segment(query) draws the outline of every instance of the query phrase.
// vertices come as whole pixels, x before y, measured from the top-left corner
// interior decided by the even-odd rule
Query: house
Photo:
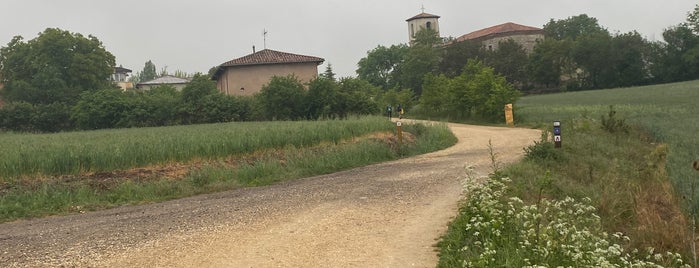
[[[218,66],[211,79],[216,81],[218,90],[223,93],[229,95],[252,95],[260,92],[263,86],[269,83],[272,77],[294,75],[302,82],[308,82],[317,77],[318,73],[317,67],[324,62],[324,58],[289,53],[266,49],[254,53],[253,47],[253,53],[245,56],[228,61]]]
[[[506,40],[511,39],[522,46],[527,53],[531,53],[538,41],[544,39],[544,30],[539,28],[517,24],[510,22],[475,31],[461,36],[444,45],[447,46],[454,43],[469,40],[480,41],[487,50],[497,50],[499,43]],[[416,33],[421,29],[431,29],[435,31],[439,34],[439,21],[440,16],[427,13],[423,12],[406,20],[408,24],[409,41],[412,45]]]
[[[453,42],[458,42],[470,40],[480,41],[487,50],[497,50],[499,43],[510,39],[521,45],[527,53],[531,53],[538,41],[543,40],[544,38],[544,30],[539,28],[517,24],[510,22],[508,22],[503,24],[497,25],[469,33],[456,38]]]
[[[181,91],[190,81],[189,79],[177,77],[169,75],[166,75],[149,81],[141,82],[136,85],[136,88],[140,90],[148,90],[155,87],[161,86],[165,86],[165,85],[174,87],[176,90]]]
[[[128,81],[127,82],[127,78],[132,71],[132,70],[118,66],[120,67],[115,67],[114,72],[112,75],[112,81],[115,82],[118,87],[125,91],[133,88],[133,83]]]

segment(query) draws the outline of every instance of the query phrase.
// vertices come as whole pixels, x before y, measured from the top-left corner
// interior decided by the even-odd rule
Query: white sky
[[[328,61],[339,76],[355,76],[357,62],[370,50],[379,45],[387,46],[408,42],[406,19],[420,13],[423,4],[426,12],[440,16],[441,35],[455,37],[477,30],[506,22],[541,27],[551,19],[562,19],[582,14],[597,18],[602,26],[614,33],[636,30],[650,40],[662,40],[662,30],[685,21],[687,15],[697,4],[696,0],[492,0],[481,1],[449,0],[192,0],[0,0],[0,46],[6,46],[13,36],[20,35],[27,40],[35,38],[38,33],[49,27],[95,36],[103,42],[108,51],[115,55],[117,64],[136,71],[142,70],[146,60],[152,60],[158,69],[167,67],[168,71],[203,72],[226,61],[252,53],[252,45],[256,46],[258,51],[263,48],[262,30],[267,29],[267,48],[287,52],[322,57],[327,61],[318,69],[323,72]]]

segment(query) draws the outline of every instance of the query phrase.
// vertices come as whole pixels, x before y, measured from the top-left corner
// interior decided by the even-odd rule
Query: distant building
[[[434,30],[439,37],[439,21],[440,16],[435,15],[422,12],[421,13],[406,20],[408,24],[409,37],[409,41],[412,45],[415,39],[415,35],[422,29],[429,29]]]
[[[218,66],[212,78],[217,84],[219,91],[228,95],[252,95],[260,92],[263,86],[269,83],[272,77],[293,75],[303,82],[308,82],[317,77],[318,73],[317,66],[323,63],[325,59],[318,57],[294,54],[267,49],[265,49],[242,57],[228,61]]]
[[[128,90],[133,88],[133,83],[128,81],[128,77],[132,70],[118,66],[120,67],[115,67],[114,72],[112,75],[112,81],[116,83],[123,91]]]
[[[461,36],[444,45],[447,45],[468,40],[480,41],[487,50],[497,50],[500,42],[511,39],[522,46],[527,53],[531,53],[538,40],[544,40],[544,30],[539,28],[512,23],[512,22],[506,23],[475,31]],[[409,41],[412,45],[414,41],[416,33],[422,29],[431,29],[435,31],[439,34],[439,20],[440,16],[426,13],[423,12],[406,20],[408,24]]]
[[[168,85],[173,87],[180,92],[190,81],[189,79],[177,77],[169,75],[167,75],[149,81],[141,82],[136,85],[136,88],[140,90],[148,90],[155,87]]]
[[[538,41],[543,40],[544,38],[544,30],[539,28],[517,24],[510,22],[501,24],[469,33],[456,38],[453,42],[458,42],[470,40],[480,41],[487,50],[497,50],[499,43],[510,39],[521,45],[527,53],[531,53]]]

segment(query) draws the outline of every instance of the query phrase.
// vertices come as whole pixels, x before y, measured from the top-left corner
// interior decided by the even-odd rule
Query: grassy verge
[[[535,145],[525,148],[526,156],[522,162],[496,172],[492,178],[472,189],[466,202],[440,243],[440,267],[520,267],[541,265],[548,267],[654,267],[658,266],[683,267],[682,255],[667,252],[680,252],[690,257],[688,227],[665,170],[668,145],[656,142],[641,131],[624,124],[622,120],[613,116],[604,118],[605,126],[599,121],[588,119],[571,119],[562,121],[565,129],[562,149],[554,149],[550,135],[544,135]],[[500,177],[509,177],[501,182]]]
[[[689,200],[696,200],[692,205],[695,210],[699,211],[699,194],[691,192],[691,184],[699,178],[699,173],[692,169],[692,162],[699,159],[699,125],[697,117],[699,110],[697,103],[699,99],[699,81],[686,82],[639,87],[606,90],[588,91],[525,97],[518,101],[515,108],[515,116],[518,121],[550,129],[551,122],[555,120],[569,121],[578,118],[586,118],[594,120],[599,120],[601,116],[607,114],[611,105],[617,111],[618,116],[626,119],[627,123],[639,126],[649,133],[656,139],[668,145],[667,171],[678,194]],[[565,124],[563,130],[564,139],[567,133]]]
[[[333,172],[441,149],[454,144],[457,140],[445,125],[429,126],[418,124],[404,126],[404,131],[408,133],[404,144],[398,145],[391,132],[395,127],[383,118],[378,124],[384,126],[328,139],[310,142],[275,144],[240,154],[231,152],[227,155],[182,163],[184,167],[171,172],[179,175],[163,175],[159,173],[132,172],[126,177],[121,177],[119,172],[80,175],[50,177],[46,180],[18,181],[5,188],[0,196],[0,222],[16,219],[100,209],[123,205],[155,202],[194,195],[251,186],[265,185],[277,182]],[[308,128],[295,126],[275,133],[284,137],[304,136],[295,132],[309,132]],[[312,131],[328,132],[329,124],[325,122],[317,122],[318,126],[311,127]],[[277,129],[277,123],[268,123],[258,129]],[[209,139],[226,142],[226,139],[217,138],[217,133]],[[252,148],[254,144],[239,144],[240,148]],[[269,134],[245,132],[250,136],[260,136]],[[191,132],[201,132],[201,130],[180,130]],[[320,137],[321,133],[306,133]],[[261,138],[247,137],[252,140]],[[292,123],[278,123],[283,125]]]

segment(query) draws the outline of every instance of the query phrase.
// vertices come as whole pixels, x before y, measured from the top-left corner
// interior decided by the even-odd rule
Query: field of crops
[[[187,126],[89,131],[52,134],[20,134],[0,133],[0,156],[0,182],[7,182],[22,176],[77,174],[83,172],[100,172],[131,168],[171,162],[184,162],[196,159],[211,159],[247,153],[265,149],[291,147],[305,147],[325,142],[337,142],[373,132],[391,130],[395,127],[384,118],[369,118],[335,121],[293,122],[249,122]]]
[[[685,196],[689,196],[692,182],[699,182],[699,172],[692,170],[692,162],[699,159],[699,80],[681,83],[605,90],[574,92],[567,93],[524,97],[515,105],[515,113],[516,121],[551,128],[552,121],[558,120],[562,121],[562,139],[565,145],[566,131],[565,124],[572,119],[581,117],[599,120],[610,112],[610,105],[617,113],[616,117],[625,118],[628,123],[641,126],[653,135],[660,141],[669,144],[669,148],[667,170],[676,188]],[[699,207],[699,203],[695,202],[695,207]]]

